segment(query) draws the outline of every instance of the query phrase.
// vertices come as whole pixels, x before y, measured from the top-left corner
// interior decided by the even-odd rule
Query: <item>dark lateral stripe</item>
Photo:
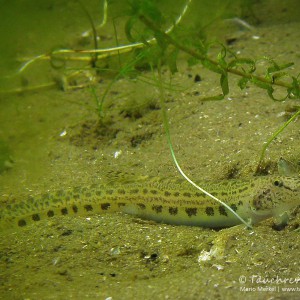
[[[104,203],[102,204],[101,205],[101,209],[104,210],[108,210],[110,207],[110,203]]]
[[[157,213],[161,213],[162,211],[162,207],[163,209],[162,205],[153,205],[152,208],[152,210],[156,212]]]
[[[93,211],[93,206],[89,204],[85,205],[84,204],[84,208],[87,212],[92,211]]]
[[[232,209],[232,210],[236,212],[237,210],[237,206],[235,204],[231,204],[230,206]]]
[[[54,211],[53,210],[49,210],[47,213],[48,218],[49,217],[53,217],[54,215]]]
[[[146,207],[145,204],[141,203],[137,203],[137,206],[141,209],[143,210],[147,208]]]
[[[186,208],[185,211],[189,217],[196,216],[197,214],[197,208]]]
[[[191,197],[191,193],[187,192],[185,192],[184,191],[183,196],[187,197]]]
[[[18,221],[18,225],[19,227],[23,227],[27,225],[25,220],[23,219],[22,219]]]
[[[209,216],[214,216],[214,211],[213,207],[206,207],[205,211],[208,217]]]
[[[225,207],[221,205],[220,207],[219,205],[219,211],[220,215],[227,216],[228,216],[226,211]]]
[[[33,214],[32,216],[32,220],[35,221],[40,221],[40,217],[39,214]]]
[[[118,189],[118,193],[123,195],[127,193],[126,192],[124,189]]]
[[[62,216],[63,215],[67,215],[68,213],[68,209],[66,208],[62,208],[61,211]]]
[[[177,215],[178,211],[178,208],[176,207],[169,207],[169,214],[174,216]]]

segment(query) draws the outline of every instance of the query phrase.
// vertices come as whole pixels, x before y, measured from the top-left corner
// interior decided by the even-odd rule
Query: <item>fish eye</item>
[[[276,180],[273,182],[274,186],[278,186],[279,187],[283,186],[283,183],[281,181],[277,180]]]

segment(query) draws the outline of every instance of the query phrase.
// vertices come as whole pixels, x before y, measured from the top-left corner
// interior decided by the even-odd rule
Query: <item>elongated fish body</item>
[[[119,183],[103,185],[93,185],[89,187],[78,187],[66,190],[61,190],[51,193],[46,193],[34,198],[30,195],[27,200],[9,205],[0,211],[0,230],[18,227],[24,227],[32,223],[37,223],[41,220],[64,215],[86,215],[120,211],[146,219],[172,224],[192,225],[215,228],[232,226],[241,223],[232,213],[223,206],[196,189],[183,179],[169,179],[149,178],[139,182]],[[233,180],[222,181],[215,183],[197,183],[203,188],[227,204],[245,220],[251,220],[252,224],[273,216],[277,216],[300,204],[300,178],[277,176],[266,176],[264,177],[255,177],[249,181]]]

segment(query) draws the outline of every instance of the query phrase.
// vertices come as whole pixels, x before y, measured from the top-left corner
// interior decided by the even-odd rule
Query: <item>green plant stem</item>
[[[82,9],[86,15],[90,23],[92,30],[93,36],[94,48],[96,49],[98,48],[97,33],[93,20],[90,14],[86,8],[80,0],[77,0]],[[94,55],[94,57],[91,62],[92,67],[95,67],[98,57],[98,53],[95,52]]]
[[[144,24],[154,32],[158,34],[162,37],[169,43],[177,48],[199,60],[203,63],[203,62],[207,61],[211,64],[219,68],[222,68],[224,72],[227,72],[253,81],[257,81],[271,85],[274,85],[284,87],[291,90],[292,86],[284,81],[274,80],[259,76],[254,74],[248,73],[238,70],[234,68],[225,67],[221,67],[220,65],[217,61],[213,60],[202,54],[197,52],[194,50],[186,46],[181,44],[174,39],[169,35],[163,31],[153,22],[148,18],[143,15],[139,17]]]
[[[286,122],[275,132],[271,136],[263,147],[260,157],[258,166],[257,170],[261,169],[260,168],[265,155],[266,150],[269,146],[272,141],[283,131],[286,127],[300,115],[300,109]]]
[[[252,229],[252,227],[250,223],[246,221],[242,218],[229,206],[224,202],[214,196],[199,186],[186,175],[180,166],[177,160],[173,147],[170,135],[169,125],[167,113],[165,105],[165,95],[163,85],[163,81],[161,75],[160,65],[158,65],[158,81],[160,96],[160,102],[163,118],[164,127],[167,139],[168,144],[170,149],[171,155],[176,166],[179,172],[185,179],[186,180],[197,189],[222,205],[228,210],[248,228],[248,229]]]

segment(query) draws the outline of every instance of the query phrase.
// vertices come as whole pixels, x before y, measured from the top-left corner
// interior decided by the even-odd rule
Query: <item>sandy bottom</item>
[[[1,233],[0,246],[0,299],[242,299],[299,299],[300,291],[299,268],[300,243],[299,230],[300,215],[295,212],[294,217],[286,227],[276,230],[271,219],[258,224],[253,230],[247,230],[241,225],[219,231],[194,227],[165,225],[142,220],[122,214],[96,215],[90,218],[78,217],[53,218],[24,229]],[[20,201],[29,194],[35,195],[47,191],[76,186],[84,186],[105,181],[107,172],[115,170],[141,175],[168,177],[179,176],[170,155],[164,132],[157,88],[138,80],[121,79],[113,85],[104,106],[104,124],[100,126],[95,101],[89,88],[62,92],[56,89],[10,96],[1,96],[0,125],[1,136],[9,145],[14,162],[13,167],[0,175],[1,203],[5,205],[14,201]],[[230,75],[230,94],[224,100],[205,102],[202,98],[220,93],[218,77],[199,66],[188,67],[183,60],[179,65],[179,72],[172,77],[171,89],[166,88],[167,106],[174,149],[182,168],[192,179],[215,180],[234,178],[249,178],[254,174],[263,144],[287,119],[291,110],[298,101],[275,102],[269,99],[265,91],[253,86],[241,92],[236,84],[237,79]],[[300,34],[300,22],[260,25],[252,32],[238,33],[232,49],[247,57],[270,55],[280,62],[295,62],[295,69],[289,72],[297,74],[300,64],[299,48]],[[283,157],[299,165],[300,159],[299,136],[299,120],[295,120],[269,147],[266,158],[266,173],[275,174],[278,158]],[[106,77],[96,87],[96,93],[100,95],[110,82]],[[145,72],[144,76],[151,79],[153,74]],[[201,81],[195,82],[196,75],[201,75]],[[285,286],[296,290],[284,291]],[[168,81],[170,76],[166,73],[164,79]],[[260,66],[265,69],[265,62]]]

